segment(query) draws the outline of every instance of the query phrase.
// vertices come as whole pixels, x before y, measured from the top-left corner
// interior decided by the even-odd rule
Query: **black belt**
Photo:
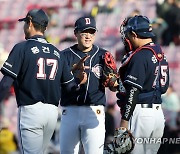
[[[153,104],[140,104],[141,106],[141,108],[153,108]],[[161,104],[155,104],[157,105],[156,107],[157,111],[159,109]]]
[[[153,104],[141,104],[141,108],[152,108],[153,106]]]

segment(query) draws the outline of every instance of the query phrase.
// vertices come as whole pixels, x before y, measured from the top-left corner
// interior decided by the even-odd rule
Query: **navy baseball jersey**
[[[34,104],[40,101],[44,103],[53,104],[58,106],[60,98],[61,92],[61,83],[65,84],[74,80],[73,76],[70,72],[69,68],[66,62],[63,54],[59,53],[59,50],[51,44],[46,41],[43,36],[34,36],[29,39],[20,43],[16,44],[13,48],[8,58],[5,62],[1,70],[3,74],[8,75],[16,79],[14,83],[16,98],[18,106],[25,105],[29,105]]]
[[[86,84],[81,85],[80,90],[80,95],[77,97],[76,95],[72,95],[70,96],[66,91],[62,91],[61,104],[62,106],[75,105],[105,105],[106,101],[105,94],[105,89],[102,85],[102,69],[104,64],[103,57],[104,55],[107,51],[94,45],[93,46],[92,50],[86,53],[81,51],[77,48],[77,45],[75,45],[62,51],[67,61],[70,68],[72,68],[73,65],[79,62],[80,59],[87,55],[91,55],[89,56],[91,57],[86,60],[84,65],[90,67],[90,69],[86,69],[85,72],[87,73],[88,77]]]
[[[120,69],[120,75],[124,84],[129,84],[141,90],[141,93],[146,93],[154,90],[155,87],[158,82],[160,83],[161,91],[162,94],[165,93],[169,85],[169,69],[167,60],[165,55],[163,54],[159,45],[147,45],[140,48],[134,52],[130,54],[129,55],[123,62],[123,63]],[[158,78],[158,71],[160,72]],[[159,63],[160,60],[160,65]]]

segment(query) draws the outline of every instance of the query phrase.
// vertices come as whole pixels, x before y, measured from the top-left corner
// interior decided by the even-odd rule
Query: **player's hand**
[[[80,81],[80,85],[83,84],[85,84],[87,80],[87,73],[83,71],[80,71],[77,75],[77,79],[78,77]]]
[[[124,127],[124,128],[128,129],[128,127],[129,123],[128,125],[129,122],[125,120],[121,119],[120,127]]]
[[[91,55],[86,55],[88,56],[85,56],[82,58],[80,60],[77,64],[74,64],[72,68],[72,72],[76,71],[77,70],[84,71],[85,69],[89,69],[89,66],[85,66],[84,63],[90,56]]]

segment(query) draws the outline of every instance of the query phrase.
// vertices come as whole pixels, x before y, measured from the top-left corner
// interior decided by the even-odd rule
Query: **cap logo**
[[[149,24],[149,31],[152,31],[152,26],[153,25]]]
[[[91,23],[90,18],[85,18],[86,25]]]

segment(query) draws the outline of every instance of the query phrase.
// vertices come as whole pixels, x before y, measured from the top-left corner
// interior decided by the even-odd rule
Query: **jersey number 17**
[[[46,66],[52,67],[51,68],[51,72],[50,70],[49,78],[50,80],[54,80],[57,72],[58,66],[58,61],[55,59],[49,59],[39,58],[37,62],[38,68],[37,79],[43,79],[45,80],[47,76],[45,68],[46,68]]]

